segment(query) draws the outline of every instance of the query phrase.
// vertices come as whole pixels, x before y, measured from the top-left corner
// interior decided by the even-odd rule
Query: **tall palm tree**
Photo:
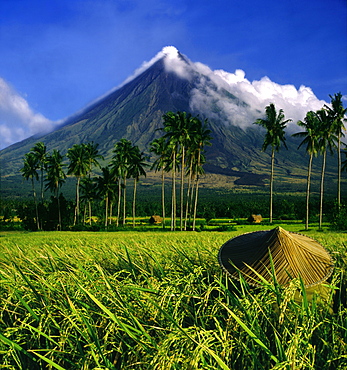
[[[347,109],[343,107],[342,98],[342,93],[338,93],[333,96],[329,95],[331,99],[331,108],[326,105],[324,106],[328,113],[328,115],[332,122],[334,134],[337,136],[337,142],[338,164],[338,180],[337,195],[337,199],[338,207],[340,207],[341,199],[341,138],[345,136],[343,132],[345,128],[344,123],[347,121],[345,117]]]
[[[210,135],[212,131],[208,129],[208,121],[206,118],[203,123],[196,117],[194,120],[196,125],[195,132],[196,133],[193,138],[195,144],[194,146],[194,150],[196,158],[196,165],[194,171],[196,180],[195,183],[195,197],[194,201],[193,222],[193,230],[195,230],[197,208],[198,198],[199,180],[199,176],[204,172],[202,166],[205,162],[204,149],[205,146],[210,146],[211,144],[210,140],[212,139]]]
[[[275,106],[272,102],[265,109],[266,118],[257,120],[254,123],[259,125],[265,128],[266,132],[262,150],[265,151],[270,144],[271,148],[271,165],[270,188],[270,223],[272,223],[273,193],[274,167],[275,151],[279,151],[281,143],[287,148],[285,141],[285,128],[287,123],[291,121],[291,119],[286,120],[282,109],[279,110],[278,114],[277,114]]]
[[[37,202],[36,192],[34,182],[34,180],[38,180],[39,176],[38,177],[37,169],[39,168],[39,164],[36,156],[31,152],[30,152],[26,154],[25,154],[23,167],[19,170],[22,172],[22,176],[27,180],[30,178],[31,179],[32,189],[36,213],[36,219],[37,229],[40,230],[39,216]]]
[[[319,229],[322,229],[323,203],[324,193],[324,180],[326,165],[326,156],[328,149],[332,155],[334,147],[336,147],[335,142],[338,140],[335,134],[334,123],[330,118],[326,110],[322,109],[316,112],[317,118],[318,117],[320,126],[319,133],[320,133],[319,138],[318,144],[319,152],[323,155],[321,175],[320,192],[320,200],[319,223]]]
[[[117,213],[116,224],[117,228],[119,226],[120,212],[121,205],[122,187],[122,181],[123,175],[122,170],[122,166],[117,157],[118,156],[114,156],[111,162],[110,167],[111,172],[114,179],[117,182],[118,186],[117,208]]]
[[[113,153],[115,153],[113,157],[113,164],[117,164],[118,170],[122,177],[123,185],[122,183],[123,189],[123,220],[122,222],[125,226],[126,216],[126,191],[127,179],[129,175],[129,168],[133,159],[135,153],[134,148],[132,144],[129,140],[123,138],[118,142],[116,143],[114,148]]]
[[[183,230],[184,204],[184,180],[186,160],[186,151],[190,144],[194,131],[193,117],[190,113],[182,112],[172,113],[174,112],[167,112],[163,117],[164,123],[163,121],[164,126],[163,130],[166,134],[164,136],[172,145],[175,151],[174,156],[174,162],[175,164],[178,155],[180,156],[181,166],[180,206],[180,230]],[[175,195],[173,198],[175,199]]]
[[[133,200],[132,204],[133,222],[133,227],[135,227],[135,219],[136,199],[137,187],[137,183],[139,180],[140,176],[142,176],[146,177],[146,174],[145,167],[149,165],[145,162],[146,158],[142,152],[140,152],[139,148],[135,145],[132,160],[129,169],[129,174],[134,180]]]
[[[92,204],[95,199],[97,199],[97,188],[96,184],[93,180],[93,179],[89,177],[86,177],[81,180],[80,188],[81,186],[81,201],[85,202],[88,206],[89,223],[91,226],[92,222]]]
[[[315,112],[309,111],[306,115],[303,121],[298,121],[297,124],[305,129],[305,131],[299,132],[292,135],[294,137],[301,137],[305,139],[299,144],[298,150],[302,145],[306,145],[306,151],[309,155],[308,171],[307,178],[306,203],[306,222],[305,227],[308,231],[309,213],[309,207],[310,187],[310,183],[313,157],[318,155],[319,148],[318,146],[320,135],[320,121]]]
[[[112,172],[109,167],[103,167],[101,168],[102,172],[102,176],[97,177],[97,184],[98,192],[105,202],[105,226],[107,229],[108,223],[109,225],[110,211],[109,213],[110,205],[110,199],[115,192],[115,187],[116,189],[117,184],[112,173]]]
[[[154,162],[151,169],[155,169],[156,172],[161,170],[161,182],[162,184],[161,189],[162,211],[162,220],[163,218],[162,225],[165,230],[165,174],[168,164],[170,156],[168,153],[168,146],[166,141],[164,137],[162,137],[152,141],[150,144],[150,152],[151,152],[158,156],[158,157]]]
[[[50,189],[50,191],[54,193],[56,199],[58,204],[58,230],[61,230],[62,226],[61,217],[60,203],[59,196],[59,190],[64,182],[65,182],[66,176],[63,169],[64,166],[63,161],[63,157],[59,150],[54,149],[52,154],[48,154],[46,159],[47,161],[46,185],[46,189]]]
[[[93,166],[100,167],[99,160],[103,160],[104,158],[103,156],[99,154],[98,145],[100,144],[94,144],[94,142],[90,142],[86,144],[83,144],[86,151],[89,164],[89,168],[88,173],[89,177],[90,177],[92,170],[92,168]]]
[[[68,149],[67,156],[70,162],[68,166],[68,175],[73,175],[77,178],[76,187],[76,203],[74,217],[74,225],[79,222],[79,202],[80,204],[79,197],[80,199],[79,193],[79,189],[81,178],[87,175],[90,169],[90,158],[86,149],[86,145],[82,144],[75,144],[70,148]]]
[[[45,201],[44,200],[44,173],[46,166],[46,160],[47,150],[46,146],[43,142],[39,142],[35,144],[35,145],[31,150],[31,151],[35,157],[39,165],[39,167],[41,174],[41,202]]]

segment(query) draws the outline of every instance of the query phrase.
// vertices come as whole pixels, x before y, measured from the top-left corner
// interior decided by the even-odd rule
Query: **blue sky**
[[[298,89],[302,84],[311,88],[318,99],[329,101],[329,95],[338,92],[347,95],[347,2],[343,0],[282,0],[245,1],[223,0],[26,0],[0,0],[0,132],[2,136],[1,148],[30,135],[36,130],[41,130],[52,121],[58,121],[76,112],[98,97],[120,84],[144,62],[155,56],[164,46],[173,45],[194,62],[200,62],[207,65],[212,69],[222,69],[229,72],[242,69],[249,81],[258,80],[265,76],[280,85],[291,84]]]

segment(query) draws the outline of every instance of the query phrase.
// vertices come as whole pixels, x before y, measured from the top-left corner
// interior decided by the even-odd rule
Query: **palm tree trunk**
[[[41,167],[41,200],[43,204],[44,200],[44,189],[43,191],[44,178],[43,167]]]
[[[36,193],[34,184],[34,180],[32,176],[31,180],[32,184],[32,188],[34,200],[35,207],[36,213],[36,219],[37,229],[40,230],[39,217],[37,201],[36,197]]]
[[[185,148],[186,147],[182,146],[182,151],[181,170],[181,180],[180,199],[180,231],[184,230],[183,229],[183,224],[184,206],[184,171],[185,153]]]
[[[74,225],[79,222],[78,215],[79,217],[79,191],[80,177],[77,177],[76,190],[76,203],[74,217]]]
[[[271,162],[271,167],[270,186],[270,207],[269,214],[270,212],[269,219],[270,224],[272,223],[273,219],[273,189],[274,171],[274,148],[272,149]]]
[[[196,174],[196,184],[195,197],[194,208],[193,221],[192,230],[195,231],[196,219],[197,206],[198,198],[198,191],[199,177],[199,173],[201,154],[201,149],[199,149],[198,156],[198,164]]]
[[[197,173],[196,180],[195,198],[194,204],[194,208],[193,221],[192,230],[195,231],[196,221],[197,205],[198,201],[198,197],[199,181],[199,176]]]
[[[83,218],[83,225],[87,224],[86,223],[86,219],[87,207],[86,203],[84,203]]]
[[[88,203],[89,209],[89,224],[92,225],[92,211],[91,206],[91,202],[89,199]]]
[[[189,173],[187,191],[186,209],[185,218],[184,228],[185,232],[187,230],[188,216],[188,214],[190,218],[190,212],[191,208],[190,207],[191,203],[192,191],[192,160],[189,167]]]
[[[340,209],[341,199],[341,149],[340,151],[341,143],[341,134],[339,131],[338,138],[338,180],[337,197],[338,209]]]
[[[113,208],[112,195],[111,198],[109,201],[109,225],[113,224],[112,223],[112,220]]]
[[[135,228],[135,214],[136,198],[137,182],[136,178],[134,178],[134,184],[133,201],[132,209],[133,213],[133,228]]]
[[[57,188],[56,196],[57,196],[58,213],[58,229],[60,232],[62,228],[61,225],[62,227],[61,223],[62,225],[61,216],[60,204],[59,193],[59,188]]]
[[[319,228],[321,231],[322,227],[322,223],[323,207],[324,186],[324,180],[326,161],[326,150],[325,150],[323,155],[322,172],[321,176],[320,193],[320,204],[319,223]]]
[[[105,200],[105,226],[107,229],[108,223],[108,195],[106,195]]]
[[[172,203],[171,222],[171,231],[175,231],[176,229],[176,170],[175,172],[176,166],[176,153],[174,149],[173,157],[173,161],[172,178]]]
[[[124,186],[123,195],[123,218],[122,222],[123,226],[125,225],[126,217],[126,176],[125,174],[123,181]]]
[[[309,206],[310,188],[310,184],[311,172],[313,155],[314,154],[310,154],[310,156],[308,168],[307,182],[306,201],[306,220],[305,229],[308,230],[309,216]]]
[[[164,230],[165,228],[165,181],[164,168],[162,168],[162,226]]]
[[[194,191],[195,187],[195,182],[194,175],[192,175],[191,184],[190,196],[189,205],[189,210],[188,225],[191,226],[192,224],[193,211],[195,195]]]
[[[120,212],[121,200],[121,180],[119,177],[118,182],[118,197],[117,214],[117,220],[116,224],[118,228],[119,225]]]

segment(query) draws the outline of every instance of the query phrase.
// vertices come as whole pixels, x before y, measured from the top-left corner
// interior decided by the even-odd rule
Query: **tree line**
[[[338,159],[337,204],[339,209],[341,206],[341,174],[342,170],[347,170],[347,159],[341,162],[341,139],[344,135],[343,131],[345,128],[344,123],[347,121],[345,117],[347,109],[343,107],[342,98],[342,94],[338,93],[333,96],[329,95],[331,102],[331,107],[324,105],[320,110],[307,112],[303,121],[298,121],[297,124],[305,130],[294,134],[291,136],[304,138],[299,146],[306,146],[306,152],[309,156],[306,195],[306,217],[305,228],[308,229],[309,215],[310,191],[310,183],[313,157],[322,156],[322,162],[320,188],[319,223],[319,228],[322,228],[323,205],[324,189],[324,179],[326,167],[326,157],[328,150],[332,155],[337,148]],[[273,193],[274,171],[274,166],[275,152],[278,152],[282,143],[287,148],[285,141],[285,129],[287,124],[292,119],[286,119],[282,109],[277,113],[274,105],[272,103],[265,108],[265,118],[258,119],[255,123],[265,128],[266,132],[262,149],[264,152],[270,145],[271,151],[270,201],[269,209],[270,219],[270,223],[272,223]],[[347,157],[347,145],[344,149]]]
[[[123,138],[114,145],[111,161],[104,167],[100,166],[100,161],[105,159],[99,154],[98,144],[90,143],[75,144],[67,150],[66,157],[69,163],[64,163],[65,157],[59,150],[53,149],[52,153],[47,152],[47,148],[43,142],[36,143],[29,153],[25,153],[23,166],[20,171],[25,179],[31,181],[32,191],[35,207],[35,221],[37,230],[42,230],[44,226],[40,212],[44,207],[45,201],[44,197],[45,191],[50,190],[53,195],[53,200],[57,205],[58,220],[56,226],[57,231],[62,229],[61,201],[62,197],[61,189],[68,175],[76,177],[76,190],[73,221],[73,226],[87,222],[92,226],[93,204],[97,201],[101,201],[104,205],[104,225],[106,229],[110,223],[116,206],[116,226],[125,226],[126,216],[127,187],[129,178],[133,180],[132,212],[132,223],[135,228],[135,219],[137,184],[140,178],[146,176],[146,167],[150,166],[148,159],[138,146],[134,145],[128,140]],[[157,171],[161,171],[162,185],[162,224],[165,229],[165,173],[171,173],[171,219],[170,230],[176,230],[177,204],[177,191],[176,178],[180,173],[180,194],[179,199],[180,215],[179,226],[180,230],[195,229],[198,197],[199,177],[203,172],[203,166],[205,162],[204,147],[210,144],[210,131],[207,127],[208,122],[185,112],[168,112],[163,117],[162,136],[150,142],[150,152],[158,156],[151,168]],[[94,167],[99,167],[102,175],[92,176]],[[40,182],[40,195],[38,198],[36,190],[37,182]],[[81,222],[81,202],[84,206],[83,219]]]
[[[74,208],[73,226],[81,223],[80,202],[84,205],[84,214],[83,221],[92,224],[92,205],[100,199],[104,205],[104,225],[106,229],[111,222],[116,205],[116,226],[125,225],[126,216],[127,181],[133,178],[132,216],[135,227],[135,217],[137,184],[141,176],[146,177],[146,167],[150,166],[148,159],[132,142],[124,138],[115,144],[111,161],[102,168],[98,162],[103,159],[98,150],[98,144],[90,143],[75,144],[67,152],[68,165],[64,163],[64,156],[55,148],[52,153],[47,153],[46,146],[39,141],[24,158],[24,164],[21,170],[23,176],[32,182],[32,188],[36,211],[36,226],[38,230],[43,228],[39,213],[39,204],[44,202],[44,190],[50,190],[54,195],[58,211],[57,229],[61,230],[60,190],[65,181],[67,175],[75,176],[76,180],[76,196]],[[165,229],[167,203],[171,204],[170,229],[195,230],[199,188],[199,176],[204,173],[203,166],[205,162],[204,148],[210,144],[211,132],[208,128],[208,120],[203,121],[187,112],[169,112],[163,115],[163,127],[159,129],[163,135],[150,143],[149,151],[157,157],[150,168],[161,173],[161,192],[162,224]],[[304,119],[296,123],[305,130],[292,135],[303,139],[298,148],[304,146],[309,156],[306,195],[306,229],[308,229],[310,202],[310,183],[313,158],[321,155],[323,159],[321,172],[319,218],[319,229],[322,225],[325,168],[327,152],[333,153],[337,148],[338,158],[337,205],[341,206],[341,171],[347,168],[347,160],[341,161],[341,139],[343,135],[346,110],[343,106],[341,92],[331,97],[331,107],[324,105],[319,111],[308,111]],[[271,147],[271,157],[269,211],[270,224],[273,222],[273,191],[275,154],[283,144],[287,149],[285,132],[286,126],[292,119],[286,119],[282,108],[277,113],[275,105],[272,103],[265,107],[265,116],[253,122],[266,129],[262,150]],[[171,199],[165,199],[166,173],[171,175]],[[38,202],[35,187],[35,181],[40,181],[40,201]],[[101,176],[91,177],[93,167],[100,167]],[[347,145],[344,151],[347,157]],[[67,165],[67,172],[63,171]]]

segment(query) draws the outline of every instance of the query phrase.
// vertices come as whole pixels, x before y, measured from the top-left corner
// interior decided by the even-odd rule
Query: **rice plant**
[[[347,369],[346,246],[345,235],[327,232],[308,234],[330,250],[335,260],[335,270],[328,284],[330,293],[323,299],[314,293],[311,297],[299,280],[294,280],[286,287],[260,280],[260,288],[252,288],[243,279],[231,280],[220,268],[217,259],[218,250],[226,240],[250,229],[246,227],[230,232],[172,233],[146,232],[88,233],[51,232],[7,234],[0,238],[0,311],[0,362],[3,369],[195,369]]]

